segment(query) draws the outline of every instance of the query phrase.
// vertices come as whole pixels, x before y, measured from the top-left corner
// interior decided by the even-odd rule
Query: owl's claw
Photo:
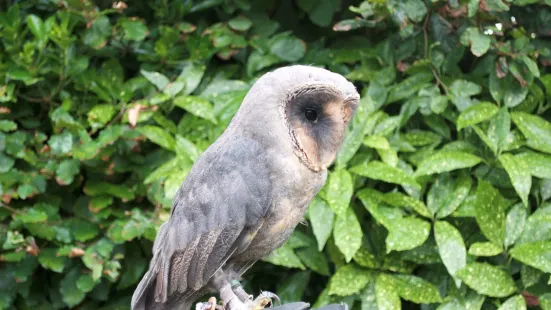
[[[252,305],[250,310],[261,310],[265,308],[269,303],[271,308],[272,307],[273,307],[272,297],[273,298],[277,300],[280,305],[281,303],[279,297],[275,294],[271,292],[266,291],[262,291],[260,295],[255,299],[252,301]]]
[[[208,302],[201,302],[196,304],[196,310],[224,310],[224,308],[223,306],[216,303],[216,298],[214,297],[210,297],[212,298],[209,298]]]

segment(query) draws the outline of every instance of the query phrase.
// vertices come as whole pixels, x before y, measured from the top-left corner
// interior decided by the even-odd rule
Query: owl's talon
[[[208,301],[209,302],[201,302],[196,304],[196,310],[217,310],[219,309],[219,305],[216,304],[216,298],[214,297],[210,297]]]
[[[265,308],[269,304],[270,304],[270,308],[273,307],[272,297],[273,298],[277,300],[280,305],[281,303],[279,297],[275,294],[271,292],[266,291],[262,291],[260,295],[255,299],[254,300],[252,306],[250,310],[261,310]]]

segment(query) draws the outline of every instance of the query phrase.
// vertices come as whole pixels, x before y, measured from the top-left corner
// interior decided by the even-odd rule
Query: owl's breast
[[[254,251],[258,259],[267,255],[285,243],[295,228],[304,218],[305,213],[311,201],[324,184],[326,175],[323,173],[306,173],[290,178],[281,178],[288,182],[282,181],[276,186],[273,195],[272,205],[269,212],[265,216],[263,225],[258,231],[248,248],[248,251]]]

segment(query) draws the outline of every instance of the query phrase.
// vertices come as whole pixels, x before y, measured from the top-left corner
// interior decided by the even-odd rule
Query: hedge
[[[332,302],[347,302],[352,310],[386,309],[551,309],[551,0],[377,0],[363,1],[329,0],[263,1],[241,0],[150,0],[146,1],[36,0],[4,2],[0,17],[0,309],[128,309],[133,290],[148,266],[153,241],[159,225],[169,217],[171,200],[196,158],[223,132],[255,78],[275,68],[296,63],[321,66],[348,77],[362,94],[361,104],[322,191],[311,204],[304,225],[299,225],[288,242],[246,273],[246,289],[256,295],[263,289],[278,293],[283,302],[305,300],[317,307]]]

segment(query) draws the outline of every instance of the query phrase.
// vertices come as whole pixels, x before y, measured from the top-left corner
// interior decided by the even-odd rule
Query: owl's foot
[[[239,299],[241,301],[245,303],[253,301],[254,296],[246,292],[241,284],[241,283],[236,280],[235,280],[231,282],[233,284],[231,288],[234,293]]]
[[[216,303],[216,298],[214,297],[210,297],[208,301],[209,302],[201,302],[196,304],[196,310],[224,310],[224,307],[221,305]]]
[[[272,298],[273,298],[277,300],[280,305],[281,303],[279,297],[275,294],[267,291],[263,291],[263,292],[253,300],[248,302],[247,303],[249,307],[249,310],[261,310],[265,308],[270,303],[272,308],[273,306]]]

